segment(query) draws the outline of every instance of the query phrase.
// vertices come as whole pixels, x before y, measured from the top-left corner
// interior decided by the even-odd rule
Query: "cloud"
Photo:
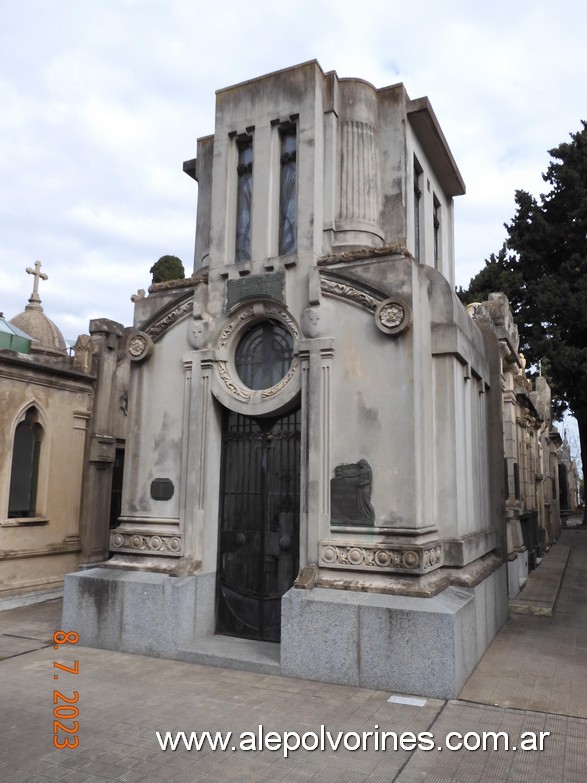
[[[514,189],[524,188],[536,194],[544,187],[540,176],[548,164],[547,150],[566,140],[584,114],[587,71],[583,35],[587,21],[587,7],[575,0],[555,15],[546,0],[529,3],[496,2],[483,6],[464,1],[404,3],[397,0],[367,0],[363,2],[312,0],[280,5],[264,0],[248,6],[234,0],[205,5],[188,0],[161,3],[151,0],[30,1],[3,5],[0,29],[0,183],[0,309],[10,316],[23,309],[32,287],[24,270],[39,257],[51,279],[40,289],[47,314],[73,338],[72,329],[87,331],[87,318],[102,316],[129,323],[132,317],[129,295],[149,282],[148,268],[165,252],[180,256],[189,270],[193,253],[197,186],[182,171],[182,161],[196,155],[196,138],[214,131],[214,90],[313,58],[344,76],[361,77],[380,87],[403,80],[411,97],[429,96],[467,184],[468,194],[456,202],[457,283],[466,284],[490,253],[498,250],[506,234],[502,224],[512,218]]]

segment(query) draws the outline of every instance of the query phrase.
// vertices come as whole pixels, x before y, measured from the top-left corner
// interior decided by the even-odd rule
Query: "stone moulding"
[[[320,566],[329,568],[394,573],[424,574],[443,566],[443,550],[440,542],[424,545],[389,546],[383,543],[369,543],[351,544],[334,541],[321,541],[320,546]]]
[[[113,532],[110,536],[110,549],[117,552],[126,552],[133,553],[137,552],[173,556],[181,556],[183,552],[183,543],[181,535],[166,535],[131,533],[125,533]]]

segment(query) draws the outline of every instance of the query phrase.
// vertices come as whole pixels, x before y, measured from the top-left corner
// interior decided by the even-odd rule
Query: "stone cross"
[[[30,267],[26,267],[26,273],[34,275],[34,285],[32,294],[29,300],[29,303],[34,304],[40,304],[41,301],[38,293],[39,279],[48,280],[48,275],[40,271],[41,262],[37,260],[34,265],[34,269]]]

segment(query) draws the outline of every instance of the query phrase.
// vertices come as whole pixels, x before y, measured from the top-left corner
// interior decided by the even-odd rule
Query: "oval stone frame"
[[[269,415],[288,408],[299,394],[301,387],[301,379],[298,343],[300,336],[300,327],[285,307],[273,302],[257,302],[246,304],[234,311],[222,328],[216,345],[212,391],[218,401],[231,410],[248,415]],[[242,337],[256,324],[269,319],[277,321],[285,326],[293,337],[293,358],[290,368],[277,384],[267,389],[253,390],[243,385],[235,367],[235,353]]]
[[[412,320],[412,313],[410,305],[400,297],[394,296],[378,303],[374,316],[376,325],[380,330],[386,334],[395,336],[403,333],[410,327]]]

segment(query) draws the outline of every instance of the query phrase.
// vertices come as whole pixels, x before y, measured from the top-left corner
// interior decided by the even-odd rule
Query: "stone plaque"
[[[174,493],[174,484],[169,478],[155,478],[151,484],[151,497],[155,500],[168,500],[172,498]]]
[[[362,459],[355,463],[345,464],[337,466],[334,471],[334,476],[331,480],[331,524],[339,525],[373,526],[375,519],[375,513],[371,503],[372,479],[372,469],[366,460]]]
[[[244,301],[261,298],[269,298],[284,304],[284,279],[283,272],[279,271],[272,273],[268,273],[264,275],[247,276],[232,280],[227,280],[227,307],[229,311],[236,305]]]

